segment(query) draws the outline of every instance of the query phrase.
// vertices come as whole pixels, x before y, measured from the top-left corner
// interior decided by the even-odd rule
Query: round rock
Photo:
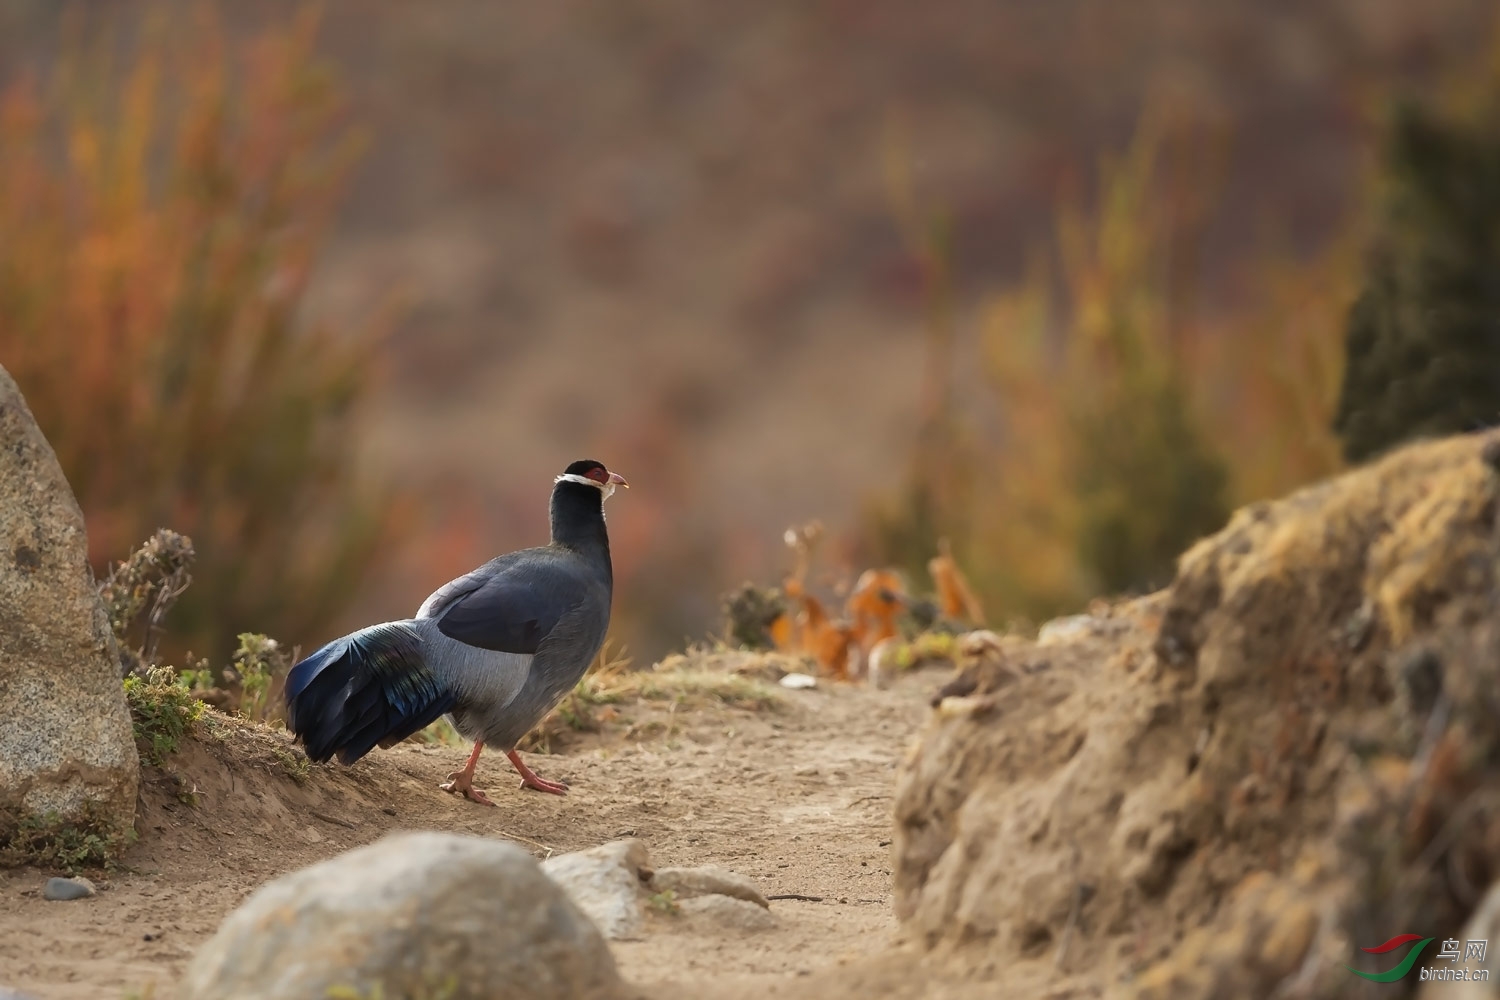
[[[714,866],[700,866],[691,868],[665,868],[655,872],[651,887],[658,891],[672,891],[677,899],[683,899],[716,894],[735,898],[755,904],[764,909],[769,908],[768,902],[753,881],[742,875]]]
[[[716,894],[689,898],[681,901],[679,905],[681,914],[699,924],[717,931],[740,932],[750,932],[774,929],[779,921],[768,909],[744,899]]]
[[[43,891],[44,899],[51,901],[69,901],[89,897],[96,894],[96,888],[92,882],[85,878],[72,878],[52,877],[46,881]]]
[[[605,843],[597,847],[552,857],[542,863],[541,868],[594,923],[608,940],[634,940],[640,936],[643,925],[643,883],[651,877],[649,856],[643,841],[633,838]]]
[[[521,847],[508,842],[436,832],[399,833],[267,883],[248,898],[198,951],[187,972],[181,993],[184,1000],[322,1000],[331,995],[406,997],[440,996],[454,1000],[515,997],[530,1000],[614,1000],[628,995],[607,945],[597,929]]]

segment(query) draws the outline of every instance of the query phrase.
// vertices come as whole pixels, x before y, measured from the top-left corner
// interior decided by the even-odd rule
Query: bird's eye
[[[607,471],[602,467],[596,467],[585,473],[586,477],[601,484],[607,482]]]

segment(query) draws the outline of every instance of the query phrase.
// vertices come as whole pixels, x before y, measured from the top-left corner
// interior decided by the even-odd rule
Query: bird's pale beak
[[[629,485],[625,478],[615,473],[611,472],[608,477],[608,484],[615,486],[619,486],[629,490]]]

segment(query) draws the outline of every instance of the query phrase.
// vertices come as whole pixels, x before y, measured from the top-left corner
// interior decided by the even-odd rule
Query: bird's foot
[[[473,776],[471,772],[461,771],[449,773],[447,781],[439,786],[442,790],[452,793],[460,793],[468,800],[486,806],[495,806],[494,802],[488,798],[486,794],[472,785]]]
[[[506,754],[522,778],[520,789],[531,788],[536,790],[558,795],[565,795],[569,786],[564,782],[556,782],[541,778],[526,765],[514,750]]]
[[[529,788],[557,795],[566,795],[569,786],[563,782],[554,782],[533,774],[522,779],[520,785],[522,789]]]

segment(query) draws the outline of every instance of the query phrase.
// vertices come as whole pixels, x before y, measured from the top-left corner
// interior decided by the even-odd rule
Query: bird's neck
[[[553,488],[550,510],[552,544],[569,548],[589,556],[601,557],[607,571],[609,567],[609,546],[603,511],[603,497],[601,491],[594,487],[563,481]]]

